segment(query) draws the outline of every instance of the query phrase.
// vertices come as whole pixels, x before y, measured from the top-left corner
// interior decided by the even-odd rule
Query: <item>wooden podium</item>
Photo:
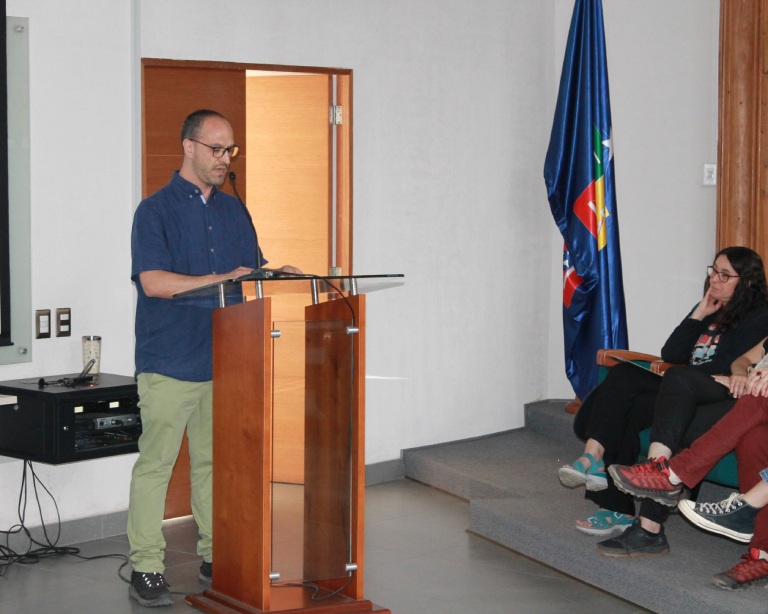
[[[213,511],[214,571],[211,588],[185,598],[192,606],[209,613],[390,613],[363,598],[364,560],[364,471],[365,295],[357,293],[357,281],[382,281],[401,275],[256,280],[257,299],[226,306],[234,285],[250,279],[241,278],[192,292],[218,292],[220,306],[213,314]],[[278,396],[275,386],[277,374],[287,369],[303,373],[304,411],[303,428],[304,484],[289,484],[274,482],[274,420]],[[270,296],[263,296],[265,288],[270,293],[311,294],[313,303],[306,306],[304,322],[273,323]],[[286,353],[281,347],[288,336],[302,336],[303,362],[297,370],[295,352]],[[320,303],[318,297],[328,292],[331,299]],[[342,285],[342,295],[330,292]]]

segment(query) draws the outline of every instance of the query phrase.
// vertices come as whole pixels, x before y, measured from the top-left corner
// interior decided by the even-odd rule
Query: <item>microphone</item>
[[[250,223],[253,231],[256,244],[256,259],[257,269],[261,269],[262,265],[262,253],[259,244],[257,232],[250,213],[247,207],[240,196],[236,186],[236,174],[234,171],[230,171],[228,176],[234,192]]]
[[[241,199],[236,187],[236,174],[233,170],[228,173],[229,180],[235,193],[235,194],[240,202],[242,202],[242,199]]]

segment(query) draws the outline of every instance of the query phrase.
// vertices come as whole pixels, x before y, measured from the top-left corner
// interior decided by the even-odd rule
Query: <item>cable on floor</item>
[[[118,571],[118,575],[123,579],[119,572],[128,562],[128,557],[119,553],[90,556],[81,555],[78,548],[57,545],[61,535],[61,520],[58,506],[51,492],[42,482],[35,472],[31,461],[25,460],[22,467],[22,477],[17,507],[18,523],[12,526],[7,530],[0,530],[0,536],[5,536],[5,543],[0,545],[0,576],[4,576],[12,564],[21,564],[26,565],[35,564],[46,558],[57,556],[68,555],[85,560],[95,560],[109,558],[117,558],[125,561]],[[44,538],[43,542],[37,541],[26,526],[26,515],[30,497],[30,488],[34,495],[34,499],[38,512]],[[56,537],[52,540],[49,534],[49,529],[43,518],[42,506],[38,486],[45,492],[56,510]],[[10,545],[12,536],[22,534],[27,537],[29,544],[25,552],[15,552]]]

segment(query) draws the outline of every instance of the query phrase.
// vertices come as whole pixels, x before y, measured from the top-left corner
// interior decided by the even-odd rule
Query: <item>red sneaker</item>
[[[670,507],[676,506],[683,488],[681,484],[675,485],[669,481],[670,471],[667,460],[664,456],[631,466],[615,465],[608,466],[608,470],[616,486],[621,491],[639,497],[648,498]]]
[[[768,585],[768,554],[756,548],[750,548],[747,554],[742,555],[743,561],[727,571],[713,576],[712,580],[715,585],[721,588],[729,590],[741,590],[749,588]]]

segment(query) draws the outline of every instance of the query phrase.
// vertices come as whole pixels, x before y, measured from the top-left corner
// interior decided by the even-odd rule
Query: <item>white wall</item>
[[[130,280],[130,230],[135,198],[133,191],[135,168],[132,155],[132,12],[129,0],[106,2],[75,0],[70,2],[6,0],[7,14],[29,18],[31,138],[32,309],[72,308],[72,336],[33,341],[31,363],[0,367],[0,381],[75,372],[82,368],[80,337],[89,333],[103,336],[102,371],[129,375],[133,373],[133,292]],[[55,467],[36,463],[35,472],[55,496],[63,520],[92,516],[127,508],[127,479],[136,455]],[[16,521],[17,494],[21,484],[22,462],[5,460],[0,466],[0,528],[6,529]],[[46,505],[46,519],[54,519],[53,507]],[[28,526],[36,526],[35,515],[27,520]]]
[[[368,296],[367,463],[396,459],[403,448],[475,436],[522,426],[524,402],[571,394],[562,374],[559,238],[548,210],[542,172],[572,2],[568,0],[390,0],[265,1],[137,0],[140,55],[150,57],[350,68],[354,70],[354,256],[356,273],[405,272],[405,287]],[[53,0],[8,0],[8,13],[30,18],[32,93],[33,307],[73,307],[73,339],[35,341],[32,364],[0,368],[0,380],[73,370],[81,333],[104,335],[104,371],[132,373],[132,295],[128,241],[139,168],[136,164],[132,48],[132,0],[61,2]],[[701,164],[715,160],[716,116],[717,0],[648,0],[641,5],[606,1],[605,12],[617,165],[618,190],[631,339],[643,340],[641,349],[656,350],[680,313],[694,300],[714,245],[714,191],[700,187]],[[37,469],[54,491],[65,519],[125,509],[132,456]],[[4,493],[18,487],[20,462],[0,464]],[[0,529],[12,523],[15,505],[0,501]],[[96,470],[111,477],[101,492],[93,492]],[[86,268],[87,278],[66,275]],[[88,234],[100,236],[93,248]]]

